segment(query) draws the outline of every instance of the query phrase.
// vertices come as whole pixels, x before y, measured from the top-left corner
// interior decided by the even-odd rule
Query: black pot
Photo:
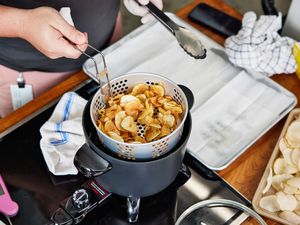
[[[175,179],[181,167],[186,149],[186,145],[189,138],[192,126],[191,114],[189,112],[184,124],[183,133],[175,148],[168,153],[159,158],[146,161],[131,161],[120,158],[113,153],[102,144],[92,123],[89,111],[91,102],[90,99],[85,108],[83,114],[83,128],[86,139],[86,143],[79,149],[75,156],[74,163],[78,170],[87,177],[92,177],[107,190],[115,194],[126,197],[130,197],[131,201],[137,200],[139,203],[139,198],[153,195],[161,191],[171,184]],[[188,98],[189,109],[192,107],[194,100],[192,92],[187,88],[183,86],[180,86]]]

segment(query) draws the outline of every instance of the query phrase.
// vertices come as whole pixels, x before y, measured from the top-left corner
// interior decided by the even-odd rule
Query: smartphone
[[[192,21],[209,28],[213,30],[226,37],[231,36],[237,34],[241,27],[241,21],[223,12],[208,5],[204,3],[200,3],[189,13],[188,18]]]

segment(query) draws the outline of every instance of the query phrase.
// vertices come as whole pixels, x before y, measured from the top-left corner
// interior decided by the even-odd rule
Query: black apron
[[[112,34],[116,20],[117,15],[119,10],[120,0],[0,0],[0,4],[17,8],[29,9],[44,6],[52,7],[58,10],[62,7],[71,7],[71,14],[76,28],[83,32],[87,32],[88,34],[89,43],[99,49],[103,49],[108,43]],[[34,48],[31,44],[24,40],[19,38],[0,38],[0,64],[18,71],[30,71],[34,70],[38,71],[55,72],[73,71],[80,69],[83,63],[87,58],[83,55],[78,59],[70,59],[64,58],[54,59],[50,59]],[[87,53],[94,54],[96,53],[88,49]]]

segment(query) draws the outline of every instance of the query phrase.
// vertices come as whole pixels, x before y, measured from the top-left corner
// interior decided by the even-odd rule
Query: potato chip
[[[296,214],[292,212],[288,211],[284,211],[280,213],[279,212],[279,217],[290,222],[291,223],[297,225],[295,224],[300,224],[300,216],[299,216]]]
[[[106,109],[106,111],[105,115],[111,119],[115,119],[114,118],[116,114],[117,113],[122,110],[121,106],[117,105],[114,105]]]
[[[300,121],[293,121],[289,126],[287,130],[287,132],[285,136],[286,140],[292,147],[296,148],[300,148]]]
[[[293,163],[293,164],[298,166],[299,161],[300,157],[300,149],[294,149],[293,151],[292,149],[291,159]],[[299,171],[299,166],[298,169]]]
[[[169,126],[163,125],[161,129],[161,131],[160,136],[163,137],[169,135],[171,132],[171,130]]]
[[[276,159],[273,166],[274,172],[276,174],[293,174],[297,172],[298,171],[296,167],[288,164],[285,160],[284,158],[280,158]]]
[[[265,187],[262,192],[264,194],[269,191],[270,188],[272,184],[272,168],[270,168],[269,173],[267,180],[267,183]]]
[[[119,135],[120,133],[119,131],[112,120],[108,120],[104,125],[104,130],[105,132],[109,132],[111,131]]]
[[[107,132],[107,134],[113,139],[120,142],[124,142],[123,138],[114,132],[112,131]]]
[[[297,193],[298,189],[287,184],[283,183],[282,185],[283,187],[283,191],[285,194],[289,194],[293,195]]]
[[[135,117],[135,119],[138,115],[141,109],[142,110],[144,108],[142,104],[141,105],[140,101],[129,101],[131,102],[127,102],[124,106],[124,110],[125,109],[127,115],[130,116]]]
[[[280,174],[278,175],[274,175],[272,178],[272,186],[276,191],[280,191],[283,190],[284,186],[283,188],[283,182],[284,182],[289,179],[293,177],[293,175],[289,174]]]
[[[136,95],[136,97],[137,98],[143,103],[146,103],[144,102],[148,99],[147,98],[145,94],[140,94]]]
[[[281,210],[284,211],[291,211],[295,210],[297,206],[297,202],[296,198],[292,195],[288,194],[285,194],[285,193],[281,191],[276,193],[277,201]]]
[[[127,116],[122,120],[121,125],[121,127],[126,130],[133,134],[134,135],[136,135],[138,128],[136,123],[133,118],[134,117],[128,116]]]
[[[121,106],[122,106],[131,101],[138,101],[140,100],[136,97],[132,95],[124,95],[120,100],[120,102]]]
[[[134,140],[141,143],[146,143],[146,140],[143,138],[137,135],[138,136],[135,136]]]
[[[296,188],[300,189],[300,177],[294,177],[292,178],[287,180],[286,183],[291,186]]]
[[[162,97],[164,96],[164,88],[160,85],[151,85],[150,88],[151,91],[154,92],[155,96]]]
[[[174,116],[170,114],[165,114],[167,115],[164,115],[162,119],[163,119],[163,125],[165,125],[169,127],[170,128],[174,127],[175,125],[175,118]]]
[[[133,95],[143,94],[144,92],[148,90],[148,86],[145,84],[138,84],[134,86],[131,93]]]
[[[125,111],[122,111],[118,112],[115,116],[115,124],[118,130],[122,131],[126,131],[121,127],[121,123],[126,116],[127,116]]]
[[[277,201],[277,197],[274,195],[268,195],[270,196],[266,196],[262,198],[261,199],[259,204],[261,208],[262,208],[269,211],[270,212],[276,212],[280,211],[280,207]]]
[[[287,146],[285,142],[285,139],[283,138],[281,138],[279,142],[279,149],[281,150],[285,150],[283,149],[287,148]]]
[[[144,135],[146,140],[147,141],[149,142],[154,140],[154,139],[160,135],[160,129],[158,129],[153,127],[149,127],[149,128],[145,130],[145,133],[147,134]]]
[[[284,148],[286,149],[281,150],[281,152],[286,162],[290,165],[294,167],[297,167],[297,164],[294,164],[292,160],[292,152],[294,151],[288,148]]]

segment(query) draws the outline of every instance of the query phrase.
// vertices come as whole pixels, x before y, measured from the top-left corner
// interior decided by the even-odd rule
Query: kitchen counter
[[[218,172],[222,177],[248,199],[252,200],[257,187],[266,165],[273,150],[285,121],[285,117],[264,135],[231,165],[225,169]],[[30,102],[0,121],[0,138],[18,126],[36,115],[40,111],[52,104],[65,92],[76,89],[84,84],[89,78],[81,71],[80,71],[69,78],[52,89]],[[196,0],[178,12],[177,15],[220,44],[224,44],[224,38],[217,34],[203,27],[191,22],[187,18],[188,13],[199,3],[203,2],[224,11],[229,14],[237,18],[241,19],[241,15],[235,10],[221,1],[222,0]],[[298,99],[300,96],[300,82],[294,73],[289,75],[276,75],[272,77],[272,79],[287,89],[295,94]],[[279,223],[266,219],[267,223],[272,225]],[[252,224],[251,219],[245,224]],[[299,102],[297,106],[299,108]]]

